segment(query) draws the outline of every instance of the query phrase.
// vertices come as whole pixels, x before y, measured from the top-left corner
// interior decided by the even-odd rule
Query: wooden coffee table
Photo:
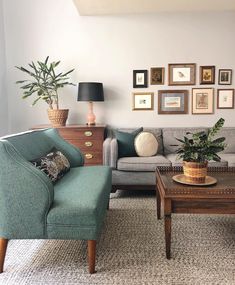
[[[185,185],[175,182],[172,178],[174,175],[182,173],[182,167],[175,167],[177,168],[159,169],[156,170],[156,186],[157,208],[157,218],[160,219],[161,213],[161,205],[163,206],[164,210],[165,235],[166,253],[167,260],[171,258],[171,214],[174,213],[179,214],[177,213],[222,214],[235,214],[235,168],[210,168],[208,175],[217,178],[217,184],[209,186],[197,186]]]

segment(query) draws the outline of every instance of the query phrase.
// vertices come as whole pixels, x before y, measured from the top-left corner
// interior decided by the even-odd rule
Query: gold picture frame
[[[212,88],[193,88],[192,91],[192,114],[213,114],[214,112],[214,89]]]
[[[168,85],[172,86],[191,85],[195,85],[196,81],[196,64],[194,63],[178,63],[176,64],[168,64]]]
[[[153,110],[154,102],[154,93],[152,92],[136,92],[138,93],[133,93],[133,106],[132,110],[149,110]]]

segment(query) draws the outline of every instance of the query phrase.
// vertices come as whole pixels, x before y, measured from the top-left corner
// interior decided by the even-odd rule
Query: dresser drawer
[[[89,138],[86,140],[81,140],[71,139],[67,139],[67,141],[77,147],[82,151],[90,151],[88,150],[95,151],[102,151],[103,145],[103,140],[90,140]]]
[[[91,165],[102,164],[103,162],[102,153],[98,152],[88,151],[84,152],[83,151],[85,161],[85,165]]]
[[[88,129],[83,128],[85,129],[59,129],[59,132],[61,136],[67,140],[72,139],[85,139],[89,138],[91,140],[102,139],[103,141],[104,133],[103,129],[92,129],[86,128]]]

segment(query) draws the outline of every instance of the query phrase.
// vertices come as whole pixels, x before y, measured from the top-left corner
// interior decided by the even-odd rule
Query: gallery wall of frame
[[[150,73],[148,69],[137,70],[133,70],[133,88],[147,88],[151,86],[151,89],[157,89],[156,92],[158,99],[158,115],[164,114],[166,115],[175,114],[188,114],[190,113],[194,115],[214,114],[216,109],[234,109],[234,88],[232,88],[232,76],[233,70],[224,68],[216,70],[216,65],[204,65],[197,67],[196,63],[170,63],[168,66],[168,83],[165,77],[165,67],[154,67],[150,68]],[[133,92],[133,105],[132,110],[154,110],[154,92],[147,90],[143,92]],[[175,89],[171,86],[184,86],[182,90]],[[220,85],[221,87],[217,89],[212,85]],[[192,87],[186,90],[187,86]],[[191,100],[191,107],[188,105]],[[168,86],[164,89],[164,85]],[[231,85],[228,87],[225,85]]]

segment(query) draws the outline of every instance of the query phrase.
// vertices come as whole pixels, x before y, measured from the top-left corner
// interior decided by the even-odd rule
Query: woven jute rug
[[[154,193],[146,192],[130,192],[118,191],[111,196],[110,206],[102,234],[98,243],[97,253],[96,274],[89,276],[87,268],[87,253],[86,242],[82,241],[38,240],[10,240],[5,263],[5,270],[0,276],[0,285],[13,284],[88,284],[117,285],[128,284],[138,285],[145,284],[214,284],[235,284],[235,216],[223,215],[172,215],[172,260],[167,260],[165,256],[164,227],[163,219],[159,221],[156,218],[156,202]]]

